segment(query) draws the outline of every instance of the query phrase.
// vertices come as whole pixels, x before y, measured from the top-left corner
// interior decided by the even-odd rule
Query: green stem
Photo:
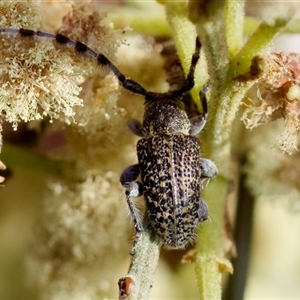
[[[265,23],[261,23],[257,29],[247,41],[243,48],[236,55],[231,62],[230,69],[230,74],[234,77],[244,73],[248,72],[252,60],[255,56],[260,55],[266,51],[275,38],[284,28],[288,22],[287,20],[278,20],[273,26]]]
[[[158,263],[160,250],[160,245],[154,238],[150,231],[145,231],[137,235],[132,250],[132,259],[130,267],[127,275],[119,280],[119,285],[121,282],[120,291],[120,299],[125,300],[144,300],[149,299],[150,292],[153,285],[153,279],[156,268]],[[121,291],[122,287],[125,291]]]
[[[237,75],[249,72],[253,57],[265,50],[270,43],[287,22],[281,21],[276,23],[275,26],[261,25],[241,50],[244,18],[243,7],[243,2],[213,0],[208,2],[204,1],[190,2],[189,7],[190,16],[196,24],[197,31],[204,48],[207,61],[207,65],[210,76],[210,84],[211,90],[209,106],[209,116],[208,125],[203,135],[203,143],[204,153],[215,161],[221,174],[227,178],[234,180],[238,175],[231,169],[231,146],[230,139],[235,118],[242,100],[250,87],[259,76],[243,82],[236,80]],[[201,226],[198,242],[196,261],[196,271],[201,299],[221,299],[221,282],[222,270],[229,270],[223,266],[228,264],[225,258],[223,243],[223,234],[224,226],[223,222],[227,193],[227,181],[220,178],[213,181],[205,191],[205,197],[208,201],[212,221]],[[232,37],[228,36],[233,33]]]
[[[225,17],[226,31],[226,35],[228,50],[230,57],[234,57],[239,50],[242,46],[244,26],[244,1],[238,0],[234,0],[230,1],[226,1],[225,6]]]
[[[209,185],[205,190],[205,199],[211,199],[211,201],[207,201],[210,211],[211,221],[208,221],[202,224],[199,230],[199,235],[197,243],[197,252],[195,260],[195,269],[200,295],[200,299],[215,299],[213,300],[221,299],[222,289],[221,291],[222,276],[223,272],[228,270],[222,266],[231,264],[224,259],[223,233],[224,227],[223,221],[224,217],[224,213],[228,190],[227,181],[219,177],[209,184]]]
[[[166,13],[170,27],[171,33],[176,45],[177,52],[184,70],[185,74],[187,74],[189,70],[192,56],[195,50],[195,46],[196,32],[195,27],[188,18],[188,13],[186,4],[183,2],[177,2],[167,1],[165,3]],[[195,86],[191,92],[191,94],[195,102],[199,105],[199,91],[204,85],[208,80],[208,76],[207,71],[205,65],[204,55],[201,55],[200,60],[197,67],[195,71]]]
[[[211,95],[210,96],[208,125],[204,133],[204,151],[211,158],[216,161],[221,172],[225,175],[229,173],[230,163],[230,138],[233,122],[237,113],[242,100],[248,90],[258,77],[243,82],[239,82],[235,79],[239,74],[248,73],[254,56],[261,54],[270,44],[278,33],[283,29],[287,22],[282,20],[277,22],[274,26],[263,24],[255,31],[246,44],[230,62],[226,34],[226,27],[224,23],[231,19],[236,26],[243,27],[243,22],[240,14],[242,14],[241,6],[237,10],[229,9],[233,4],[227,4],[222,8],[222,1],[215,1],[211,1],[198,11],[205,11],[206,15],[200,15],[196,22],[197,31],[203,44],[207,60],[208,69],[210,76]],[[230,49],[242,43],[242,36],[240,30],[235,38],[239,40],[231,44]],[[224,12],[225,7],[227,7],[226,13],[230,12],[230,16],[226,16]],[[197,10],[192,5],[190,9]],[[230,31],[235,30],[231,27]]]

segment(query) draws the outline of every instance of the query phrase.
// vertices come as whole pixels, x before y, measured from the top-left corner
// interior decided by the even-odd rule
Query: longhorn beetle
[[[193,240],[197,226],[208,218],[208,208],[206,204],[201,198],[202,179],[214,177],[217,173],[217,168],[213,162],[201,157],[199,141],[196,136],[204,127],[207,115],[207,102],[206,98],[207,86],[199,93],[203,111],[201,115],[189,119],[182,100],[184,94],[190,91],[194,85],[194,75],[195,67],[199,59],[201,44],[198,38],[196,38],[196,45],[187,77],[182,87],[176,90],[163,93],[158,93],[147,91],[140,85],[134,81],[126,78],[111,61],[102,54],[97,53],[79,41],[74,41],[63,35],[25,29],[1,28],[0,33],[15,35],[19,34],[25,37],[39,37],[54,40],[59,44],[72,47],[79,53],[85,53],[95,59],[100,65],[108,68],[113,72],[125,89],[131,92],[142,95],[145,100],[145,110],[142,123],[136,120],[130,120],[128,124],[131,131],[142,138],[137,142],[137,149],[138,163],[125,169],[120,178],[121,184],[126,188],[126,199],[137,233],[145,229],[138,210],[132,201],[132,197],[144,196],[146,204],[146,209],[150,222],[150,226],[164,247],[168,249],[179,249],[184,247]],[[136,180],[141,174],[141,181]]]

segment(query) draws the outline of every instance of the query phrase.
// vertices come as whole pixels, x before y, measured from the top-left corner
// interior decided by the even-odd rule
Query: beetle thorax
[[[146,103],[143,124],[143,129],[147,132],[149,136],[154,136],[162,134],[170,135],[177,134],[181,134],[188,135],[191,125],[182,103],[178,101],[174,100],[164,99],[154,101],[149,102],[151,103]]]

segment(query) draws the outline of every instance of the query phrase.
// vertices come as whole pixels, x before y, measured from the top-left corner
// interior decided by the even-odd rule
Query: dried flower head
[[[89,76],[95,69],[95,63],[86,57],[79,56],[73,49],[59,49],[51,40],[26,38],[2,34],[0,41],[1,55],[0,82],[1,86],[0,97],[0,112],[6,116],[4,120],[13,124],[16,129],[18,122],[23,121],[42,120],[45,116],[51,119],[62,118],[65,122],[70,123],[75,114],[74,107],[84,105],[79,95],[81,89],[79,85],[83,78]],[[107,25],[102,24],[103,17],[94,11],[88,6],[81,6],[77,5],[72,12],[65,19],[60,31],[66,34],[70,34],[71,27],[73,31],[71,37],[87,43],[94,49],[104,54],[110,58],[115,58],[115,54],[119,44],[116,33]],[[2,24],[8,26],[24,27],[24,22],[17,26],[13,24]]]
[[[290,154],[297,149],[300,125],[299,115],[300,111],[299,107],[300,93],[300,88],[299,84],[300,76],[300,55],[296,53],[283,53],[269,52],[264,57],[264,73],[258,82],[250,92],[245,102],[246,108],[244,111],[242,118],[247,128],[251,129],[258,126],[281,118],[285,118],[285,128],[279,138],[279,146],[281,150]]]
[[[2,36],[0,41],[1,55],[0,82],[1,86],[0,97],[0,112],[5,115],[5,121],[12,123],[15,129],[19,121],[25,121],[40,120],[45,117],[56,118],[62,113],[68,118],[74,116],[73,106],[82,105],[82,100],[78,97],[80,89],[76,83],[79,71],[78,67],[73,65],[69,55],[65,52],[58,52],[52,42],[46,41],[37,41],[30,39],[21,39],[18,37],[13,37]]]
[[[35,30],[40,26],[40,19],[39,10],[39,3],[35,2],[28,0],[30,1],[5,1],[1,2],[0,11],[1,18],[0,19],[0,27],[9,27],[18,28],[21,26]]]

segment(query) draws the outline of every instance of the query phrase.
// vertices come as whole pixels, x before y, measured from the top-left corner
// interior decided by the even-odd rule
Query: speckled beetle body
[[[145,111],[142,125],[137,119],[130,121],[129,126],[134,133],[142,137],[137,144],[138,164],[128,167],[121,176],[121,182],[126,188],[126,197],[137,231],[144,231],[143,222],[131,198],[143,195],[146,202],[146,212],[149,218],[151,228],[159,239],[164,248],[171,249],[178,249],[183,248],[194,239],[196,230],[199,224],[208,218],[208,208],[206,204],[201,198],[202,180],[206,178],[211,178],[217,174],[217,169],[212,161],[201,158],[199,141],[196,136],[205,126],[207,110],[206,96],[207,86],[200,94],[203,110],[202,115],[189,119],[182,100],[182,95],[191,89],[194,83],[193,79],[194,67],[199,57],[200,44],[196,44],[196,50],[192,60],[191,69],[184,87],[179,90],[163,94],[146,94]],[[135,180],[141,175],[141,182]]]
[[[150,224],[155,231],[162,239],[166,247],[171,248],[180,248],[193,238],[195,229],[199,222],[206,220],[208,216],[208,211],[205,203],[199,197],[201,189],[200,180],[201,175],[199,149],[198,139],[196,137],[181,135],[167,136],[162,135],[143,139],[138,142],[137,150],[143,185],[143,194],[145,198],[150,219]]]
[[[197,137],[190,134],[190,132],[197,134],[203,127],[206,119],[204,114],[190,121],[184,109],[181,99],[168,99],[165,94],[162,99],[158,97],[147,103],[143,123],[138,125],[138,121],[133,122],[136,127],[133,131],[137,133],[137,128],[140,128],[140,135],[144,137],[138,141],[137,148],[138,164],[126,169],[121,178],[122,183],[128,179],[127,175],[131,174],[134,181],[141,173],[141,183],[137,182],[139,189],[126,186],[128,196],[135,196],[144,195],[150,224],[156,234],[161,240],[164,248],[177,249],[185,247],[188,242],[192,241],[199,223],[208,218],[208,209],[206,204],[201,198],[201,182],[203,178],[212,177],[216,174],[217,170],[215,166],[211,161],[201,158],[199,141]],[[138,212],[132,210],[137,230],[143,230],[141,221]],[[201,92],[201,97],[204,109],[206,105],[205,92]],[[139,191],[135,195],[132,190]]]

